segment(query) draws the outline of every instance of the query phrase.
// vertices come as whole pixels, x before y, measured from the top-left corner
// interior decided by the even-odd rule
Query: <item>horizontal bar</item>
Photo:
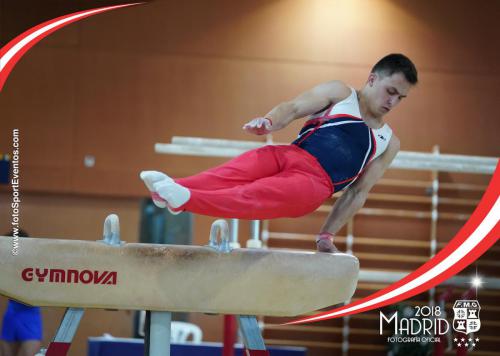
[[[166,154],[185,155],[189,156],[212,157],[234,157],[239,155],[247,151],[246,149],[236,148],[207,147],[199,146],[193,146],[173,144],[167,144],[155,143],[155,152],[158,153]]]
[[[190,145],[208,147],[206,146],[213,147],[234,148],[251,149],[260,147],[266,144],[266,142],[251,141],[237,140],[215,139],[196,137],[176,136],[172,136],[172,144],[183,145]]]
[[[408,151],[400,151],[392,163],[391,168],[401,169],[422,170],[429,170],[485,174],[493,174],[499,159],[495,157],[475,156],[448,154],[438,154]],[[174,136],[172,139],[172,144],[167,144],[159,143],[155,144],[155,152],[160,153],[186,155],[222,157],[233,157],[243,153],[247,150],[257,148],[266,145],[266,142],[253,141],[235,140],[215,139],[196,137],[186,137]],[[285,143],[275,143],[278,144],[287,144]]]
[[[172,143],[180,145],[197,145],[205,147],[207,146],[229,148],[244,148],[251,149],[266,145],[266,142],[256,141],[217,139],[197,137],[173,136],[172,139]],[[464,162],[491,165],[492,164],[497,164],[498,158],[493,157],[465,155],[449,154],[439,154],[409,151],[401,151],[398,156],[404,159],[409,159],[426,160],[430,157],[437,161],[447,162],[464,163]],[[285,145],[289,143],[274,143],[278,145]]]
[[[397,169],[420,170],[430,170],[451,172],[466,173],[489,174],[493,174],[496,165],[473,163],[445,162],[431,159],[433,155],[429,155],[429,158],[425,159],[413,159],[400,157],[400,154],[405,152],[400,152],[392,162],[389,168]]]
[[[450,154],[446,154],[438,153],[440,154],[409,151],[401,151],[398,155],[399,158],[404,159],[427,160],[431,157],[434,162],[448,163],[450,162],[462,164],[464,163],[471,164],[497,165],[499,159],[494,157],[480,156],[464,155]]]

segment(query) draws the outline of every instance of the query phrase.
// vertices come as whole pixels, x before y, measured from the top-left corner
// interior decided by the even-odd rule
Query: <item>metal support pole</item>
[[[150,314],[149,341],[149,356],[166,356],[170,355],[171,323],[171,313],[167,312],[151,311]]]
[[[259,239],[260,235],[260,221],[258,220],[252,220],[251,223],[251,236],[249,240],[247,240],[247,248],[261,248],[262,246],[262,241]]]
[[[343,319],[342,338],[343,338],[342,347],[342,356],[347,356],[349,352],[349,346],[350,348],[349,340],[350,328],[349,326],[350,316],[344,316]],[[349,304],[350,300],[345,303],[345,304]]]
[[[432,182],[431,195],[432,199],[431,208],[431,215],[430,238],[430,258],[434,257],[437,251],[437,229],[439,213],[438,209],[439,199],[439,173],[436,169],[431,172]],[[429,305],[432,309],[435,305],[435,295],[436,289],[432,287],[429,291]],[[433,146],[433,154],[437,156],[439,155],[439,146]]]
[[[263,355],[269,355],[269,352],[267,351],[257,320],[255,316],[238,316],[238,319],[246,350],[246,355],[252,356]]]
[[[237,328],[237,324],[235,315],[224,315],[223,347],[222,354],[224,356],[234,356],[235,351],[234,346],[236,342]],[[240,243],[239,245],[238,239],[239,219],[230,219],[230,240],[229,244],[231,249],[240,248]]]
[[[234,249],[235,248],[240,248],[240,244],[238,240],[239,220],[237,219],[231,219],[230,224],[230,247]]]
[[[65,356],[69,350],[70,346],[84,313],[84,309],[80,308],[68,308],[65,313],[59,327],[53,340],[49,345],[48,350],[42,349],[39,354],[49,356]],[[115,214],[109,214],[104,221],[103,234],[103,239],[99,241],[111,246],[121,246],[119,222],[119,217]]]
[[[237,324],[235,315],[224,315],[224,330],[223,345],[222,356],[234,356],[235,352],[234,346],[236,342],[237,328]]]
[[[62,321],[59,327],[53,340],[50,344],[45,354],[47,356],[65,356],[69,350],[70,346],[78,327],[84,312],[84,309],[80,308],[68,308],[65,313]]]

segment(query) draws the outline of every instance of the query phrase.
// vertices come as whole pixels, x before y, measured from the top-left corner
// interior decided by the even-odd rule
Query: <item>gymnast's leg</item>
[[[189,189],[212,190],[216,190],[229,188],[240,185],[250,183],[258,179],[271,176],[279,173],[282,168],[280,164],[280,150],[287,150],[289,146],[273,146],[270,145],[251,150],[244,153],[219,166],[207,170],[198,174],[184,178],[175,179],[175,182]]]
[[[293,145],[266,147],[272,154],[255,155],[253,151],[246,157],[254,157],[250,160],[233,160],[224,165],[187,179],[187,184],[193,183],[189,189],[179,184],[182,180],[175,181],[162,181],[153,184],[154,190],[160,197],[168,201],[170,207],[179,210],[186,210],[201,214],[222,217],[261,219],[290,216],[300,216],[312,211],[331,195],[333,190],[329,177],[319,164],[316,159],[303,150]],[[230,174],[236,171],[235,180]],[[245,178],[244,174],[248,174],[249,178]],[[212,189],[213,186],[221,189]],[[264,169],[260,166],[269,167]],[[191,188],[197,186],[202,188]]]
[[[279,161],[280,154],[276,153],[281,150],[288,150],[288,146],[266,146],[249,151],[221,165],[189,177],[174,180],[163,173],[155,171],[144,171],[139,174],[152,194],[153,200],[157,206],[164,208],[167,204],[158,194],[157,189],[164,190],[160,187],[177,183],[184,188],[193,189],[212,190],[227,189],[238,185],[250,183],[258,179],[279,173],[282,168]],[[178,193],[179,197],[175,196],[171,202],[171,207],[177,207],[185,203],[190,196],[189,191],[178,187]]]
[[[311,212],[318,208],[324,201],[330,197],[332,192],[329,184],[316,175],[299,171],[285,171],[276,175],[260,179],[248,184],[240,185],[231,188],[209,191],[205,190],[191,189],[191,198],[180,209],[199,214],[225,218],[254,219],[268,219],[286,217],[298,217]]]

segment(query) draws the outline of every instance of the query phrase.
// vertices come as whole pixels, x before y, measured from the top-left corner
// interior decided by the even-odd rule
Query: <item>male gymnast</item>
[[[338,198],[322,227],[316,241],[318,252],[336,252],[333,237],[349,219],[364,205],[369,191],[382,176],[400,149],[400,141],[384,121],[384,116],[396,107],[418,81],[416,67],[409,58],[401,54],[388,54],[374,65],[363,88],[356,90],[337,80],[320,84],[291,100],[279,104],[263,117],[256,118],[244,125],[243,129],[252,134],[262,135],[282,129],[296,119],[307,117],[307,121],[295,141],[288,145],[269,145],[249,151],[219,166],[186,178],[172,179],[163,173],[155,171],[143,171],[140,175],[149,190],[156,205],[163,208],[167,207],[173,212],[189,211],[194,213],[225,218],[256,219],[269,219],[285,217],[299,217],[314,211],[335,192],[343,190],[343,194]]]

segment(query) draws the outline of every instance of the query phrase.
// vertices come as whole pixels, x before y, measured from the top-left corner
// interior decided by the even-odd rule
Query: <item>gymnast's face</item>
[[[391,75],[384,75],[384,73],[371,73],[368,79],[367,86],[367,92],[369,109],[375,117],[380,117],[386,114],[397,106],[407,95],[411,87],[411,85],[406,79],[402,73],[398,72]]]

